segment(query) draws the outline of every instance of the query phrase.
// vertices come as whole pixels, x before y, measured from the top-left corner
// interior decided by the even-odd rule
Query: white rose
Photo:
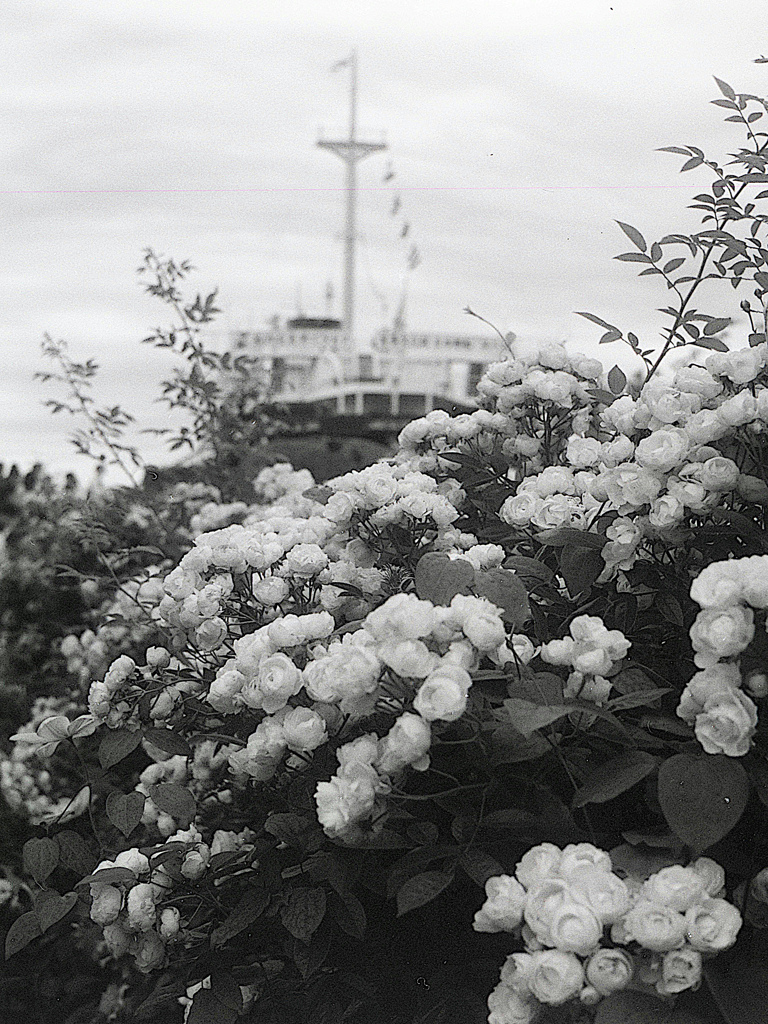
[[[694,660],[699,667],[704,668],[721,660],[741,653],[750,643],[754,636],[754,613],[752,609],[737,605],[723,608],[705,608],[700,611],[690,630],[691,641],[696,654]]]
[[[109,925],[118,918],[122,905],[122,894],[119,889],[111,885],[94,887],[90,912],[90,919],[101,926]]]
[[[380,645],[377,652],[382,661],[400,676],[412,678],[424,678],[437,668],[440,659],[438,655],[430,651],[422,640],[404,640],[399,642],[384,643]]]
[[[486,901],[474,916],[473,927],[476,932],[492,933],[504,931],[512,931],[520,924],[527,896],[525,889],[514,877],[506,875],[490,877],[485,883]]]
[[[566,458],[571,465],[580,468],[592,467],[600,460],[602,446],[600,441],[594,438],[573,436],[569,439],[566,451]]]
[[[684,912],[701,900],[704,895],[704,880],[692,867],[684,867],[680,865],[672,865],[662,869],[649,877],[644,884],[641,897],[650,901],[663,904],[675,910]]]
[[[685,918],[688,940],[693,948],[703,953],[716,953],[730,947],[735,941],[742,924],[742,918],[737,908],[724,899],[708,898],[687,911]]]
[[[298,707],[289,711],[282,719],[282,725],[283,735],[288,748],[296,752],[310,752],[327,741],[326,723],[322,717],[314,710],[304,707]]]
[[[505,626],[498,612],[487,610],[480,610],[465,617],[462,629],[468,640],[481,652],[487,652],[495,650],[505,642],[506,636]]]
[[[365,628],[378,640],[420,639],[431,633],[437,621],[437,612],[432,602],[420,600],[415,594],[400,593],[389,598],[386,602],[368,614],[365,620]]]
[[[721,865],[712,859],[707,857],[699,857],[689,865],[693,870],[699,874],[703,881],[705,892],[711,896],[719,896],[723,891],[725,887],[725,872]]]
[[[698,987],[701,981],[702,973],[702,957],[700,952],[687,946],[680,949],[667,952],[662,959],[661,970],[661,978],[656,987],[660,995],[673,995],[688,989],[694,989]]]
[[[543,504],[543,500],[536,494],[530,491],[523,491],[505,500],[500,509],[498,515],[505,522],[512,526],[523,527],[528,526]]]
[[[556,874],[562,857],[562,852],[560,848],[551,843],[541,843],[526,852],[516,866],[515,873],[521,884],[530,890],[546,879]]]
[[[624,930],[629,940],[634,940],[647,949],[657,952],[664,952],[682,946],[686,933],[686,916],[670,908],[641,898],[637,901],[624,918]]]
[[[131,871],[138,877],[148,874],[150,867],[148,857],[140,852],[139,850],[134,848],[119,853],[114,860],[115,867],[124,867]]]
[[[669,427],[656,430],[638,443],[635,454],[635,459],[639,464],[652,470],[665,473],[669,472],[684,461],[689,445],[688,437],[683,430]]]
[[[155,931],[150,931],[136,937],[130,947],[130,951],[135,960],[137,969],[143,973],[149,973],[161,966],[165,959],[166,952],[163,941]]]
[[[620,920],[629,908],[631,901],[630,893],[625,882],[615,874],[597,866],[575,868],[568,876],[569,885],[577,898],[585,902],[594,912],[602,924],[612,924]]]
[[[573,872],[586,867],[595,867],[609,874],[612,870],[612,862],[609,854],[590,843],[568,844],[563,850],[563,854],[559,867],[559,875],[568,880]]]
[[[655,499],[651,504],[648,516],[649,523],[658,529],[667,529],[681,522],[685,513],[684,504],[676,497],[668,493]]]
[[[709,459],[703,463],[697,474],[699,482],[710,491],[725,492],[731,491],[737,486],[740,476],[740,470],[733,460],[720,456]]]
[[[427,721],[441,720],[446,721],[456,721],[464,712],[467,705],[468,691],[472,684],[471,675],[459,666],[443,663],[436,668],[425,680],[417,692],[414,702],[414,709]]]
[[[166,907],[161,911],[159,933],[162,939],[167,942],[175,937],[179,933],[180,919],[180,913],[177,907]]]
[[[526,923],[538,940],[544,945],[553,945],[550,928],[553,917],[561,905],[572,902],[572,895],[569,885],[563,878],[547,877],[528,890],[528,898],[524,911],[524,918]]]
[[[156,913],[155,905],[158,898],[158,891],[156,886],[148,883],[140,883],[129,890],[127,897],[128,925],[133,931],[148,931],[155,925]]]
[[[378,508],[397,497],[398,486],[397,482],[393,476],[391,468],[374,466],[362,471],[357,475],[357,484],[368,508]]]
[[[125,928],[122,920],[116,920],[105,926],[103,932],[104,941],[113,957],[117,959],[124,955],[128,950],[131,942],[132,936]]]
[[[239,671],[232,669],[224,670],[213,682],[206,699],[216,711],[225,714],[232,714],[236,709],[235,696],[240,694],[247,681],[245,676]]]
[[[559,1005],[578,994],[584,982],[584,973],[581,963],[574,954],[557,950],[545,950],[531,954],[534,960],[528,982],[531,993],[540,1002],[552,1005]]]
[[[280,569],[281,574],[291,575],[303,578],[309,578],[316,575],[328,566],[329,560],[327,554],[316,544],[310,542],[305,544],[297,544],[286,553],[285,560]]]
[[[622,990],[627,987],[632,978],[634,967],[632,958],[625,952],[621,950],[608,948],[599,948],[590,958],[586,965],[586,979],[597,991],[601,996],[606,996],[614,992]]]
[[[489,996],[487,1003],[489,1011],[488,1024],[531,1024],[537,1012],[537,1007],[533,1001],[524,999],[518,992],[503,983],[499,983]]]
[[[553,945],[559,949],[585,956],[589,954],[598,944],[603,932],[602,925],[590,907],[578,902],[572,901],[562,903],[552,915],[549,931]]]
[[[298,693],[301,688],[303,680],[301,672],[287,655],[280,652],[269,656],[260,662],[257,680],[261,698],[261,704],[252,706],[259,706],[269,714],[275,713],[286,705],[290,697]]]
[[[532,524],[542,529],[549,529],[572,525],[576,526],[583,520],[583,514],[578,499],[559,494],[549,496],[543,500],[541,505],[531,519]]]
[[[383,774],[391,774],[408,765],[418,764],[428,753],[431,741],[431,726],[421,715],[404,712],[396,721],[380,742],[377,769]]]
[[[705,701],[702,712],[696,717],[694,728],[696,736],[706,752],[712,754],[722,753],[732,757],[740,757],[748,753],[757,724],[758,717],[756,705],[746,694],[739,690],[729,690],[714,695]]]
[[[289,592],[289,585],[285,579],[275,576],[269,576],[264,578],[254,581],[252,588],[255,599],[267,607],[273,607],[285,600]]]
[[[718,418],[728,426],[743,426],[757,417],[757,403],[753,395],[748,390],[744,390],[725,400],[716,410]]]

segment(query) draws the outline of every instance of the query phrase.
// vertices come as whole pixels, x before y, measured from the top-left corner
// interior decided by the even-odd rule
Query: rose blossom
[[[531,954],[534,960],[528,982],[532,995],[541,1002],[552,1005],[560,1005],[577,994],[584,983],[584,972],[581,964],[574,954],[557,950],[545,950]]]
[[[696,717],[694,728],[696,736],[706,752],[710,754],[722,753],[732,757],[740,757],[748,753],[757,724],[757,709],[755,703],[741,690],[730,690],[713,695],[705,701],[702,712]]]
[[[417,692],[414,702],[414,709],[428,721],[440,720],[447,721],[455,721],[464,713],[467,703],[467,696],[473,680],[467,671],[456,665],[441,663],[426,679]]]
[[[531,1001],[527,1001],[513,989],[500,982],[489,995],[487,1003],[489,1011],[488,1024],[531,1024],[536,1013],[536,1005]]]
[[[685,918],[688,940],[694,949],[706,953],[716,953],[730,947],[735,941],[742,924],[741,914],[735,906],[723,899],[708,898],[686,912]]]
[[[739,654],[747,647],[754,637],[754,614],[751,608],[736,605],[722,608],[705,608],[699,612],[690,630],[691,641],[696,654],[694,660],[699,667],[704,668],[726,658]]]
[[[523,886],[530,890],[547,878],[556,874],[562,855],[560,848],[551,843],[541,843],[527,851],[516,865],[515,872],[516,876]]]
[[[682,946],[686,932],[686,919],[682,914],[663,905],[642,898],[637,901],[624,918],[623,926],[628,939],[636,941],[645,948],[657,952],[664,952]]]
[[[704,880],[692,867],[684,867],[680,865],[672,865],[662,869],[649,877],[644,884],[641,897],[652,902],[660,903],[675,910],[684,912],[702,899],[704,895]]]
[[[609,854],[590,843],[568,844],[564,849],[561,862],[559,866],[559,874],[563,877],[570,880],[571,874],[578,869],[586,867],[596,867],[603,871],[612,872],[612,862]]]
[[[602,925],[590,907],[572,900],[562,903],[553,914],[550,922],[549,933],[553,945],[559,949],[585,956],[597,946],[602,934]]]
[[[428,755],[431,739],[431,726],[421,715],[404,712],[396,721],[380,742],[379,747],[380,752],[376,767],[382,774],[390,774],[410,764],[415,767]]]
[[[632,959],[626,952],[617,949],[599,948],[590,958],[586,965],[586,979],[603,997],[626,988],[632,977],[634,967]]]
[[[700,984],[702,972],[702,957],[700,952],[687,945],[680,949],[667,952],[663,958],[661,966],[662,976],[656,987],[659,994],[664,995],[676,994],[685,990],[697,988]]]
[[[304,707],[297,707],[288,711],[282,718],[282,725],[284,740],[290,750],[301,753],[311,751],[327,741],[326,725],[323,718],[314,710]]]
[[[629,908],[631,899],[627,884],[612,872],[608,872],[597,866],[575,868],[568,877],[569,885],[579,899],[585,901],[595,914],[602,924],[612,924],[620,920]]]
[[[527,895],[522,885],[513,876],[501,875],[489,878],[485,883],[486,901],[474,916],[473,927],[475,931],[492,933],[503,931],[512,931],[520,924]]]

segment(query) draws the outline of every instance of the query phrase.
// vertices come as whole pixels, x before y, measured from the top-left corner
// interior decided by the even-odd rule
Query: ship
[[[355,436],[390,442],[406,422],[440,408],[454,414],[475,409],[476,386],[487,365],[498,358],[502,345],[497,335],[472,335],[431,332],[409,332],[401,321],[396,326],[380,328],[371,339],[361,340],[355,326],[355,279],[357,232],[357,166],[364,159],[387,148],[384,142],[367,142],[357,137],[358,58],[355,52],[335,66],[349,69],[349,127],[346,139],[318,139],[317,146],[341,159],[345,166],[345,206],[343,266],[343,311],[340,317],[293,316],[281,324],[275,317],[267,330],[233,330],[228,343],[232,358],[258,367],[258,386],[255,377],[251,398],[253,405],[267,403],[283,409],[282,419],[293,433]],[[248,396],[241,392],[241,406],[247,414]]]

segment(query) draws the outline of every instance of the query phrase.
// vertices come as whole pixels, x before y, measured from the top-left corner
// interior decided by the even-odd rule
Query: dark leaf
[[[528,737],[537,730],[551,724],[566,715],[569,710],[568,706],[561,704],[554,705],[538,704],[516,697],[510,697],[503,702],[503,706],[508,717],[509,723],[524,737]]]
[[[415,574],[415,586],[417,595],[424,600],[428,600],[437,605],[449,605],[452,598],[458,594],[469,594],[475,579],[475,570],[471,563],[463,559],[451,559],[446,555],[435,553],[428,553],[423,556],[416,565]]]
[[[189,789],[182,785],[171,783],[161,783],[150,787],[150,797],[159,809],[186,823],[190,822],[194,818],[196,811],[196,804],[193,796]]]
[[[326,910],[326,894],[324,889],[317,887],[295,887],[289,891],[287,901],[280,909],[280,914],[283,926],[296,938],[307,943],[322,921]]]
[[[454,877],[453,872],[443,871],[428,871],[408,879],[397,893],[397,916],[399,917],[432,901],[450,885]]]
[[[164,752],[173,755],[178,755],[189,757],[193,754],[189,745],[184,738],[169,729],[156,727],[152,727],[144,729],[144,735],[147,741]]]
[[[663,762],[659,768],[658,795],[663,814],[671,829],[697,853],[703,852],[730,832],[740,819],[746,806],[749,794],[749,782],[746,772],[739,762],[724,755],[702,755],[678,754]]]
[[[723,94],[725,96],[733,102],[736,98],[736,94],[732,87],[725,82],[719,79],[715,76],[713,76],[715,81]]]
[[[79,886],[88,885],[94,882],[105,885],[120,884],[131,884],[138,881],[137,876],[129,869],[122,867],[100,869],[81,879],[77,884]]]
[[[96,863],[96,859],[84,839],[77,832],[66,830],[55,835],[55,840],[59,848],[59,860],[61,865],[76,873],[80,877],[91,872]]]
[[[616,222],[622,230],[625,233],[641,252],[645,253],[647,249],[647,244],[642,234],[635,228],[630,225],[617,220]]]
[[[615,394],[621,394],[626,386],[627,380],[626,374],[618,365],[614,365],[608,374],[607,379],[610,390]]]
[[[35,939],[39,937],[42,933],[37,916],[33,910],[23,914],[12,923],[6,935],[5,944],[5,959],[9,959]]]
[[[121,729],[117,730],[109,730],[104,734],[99,746],[98,755],[101,766],[106,770],[118,763],[134,751],[141,741],[142,733],[137,730]]]
[[[107,797],[106,806],[106,812],[109,819],[120,832],[127,837],[140,822],[144,810],[145,798],[143,794],[136,792],[125,794],[114,792]]]
[[[731,318],[712,318],[705,326],[703,331],[704,335],[709,336],[719,333],[731,324]]]
[[[570,595],[574,599],[583,594],[588,594],[599,576],[605,568],[605,563],[599,551],[584,547],[568,546],[562,550],[559,562],[560,573],[565,581]]]
[[[503,867],[491,856],[477,847],[471,847],[462,853],[458,862],[467,874],[478,886],[483,887],[488,878],[500,875],[504,873]]]
[[[650,258],[648,255],[641,253],[624,253],[626,254],[621,254],[614,257],[617,261],[642,263],[647,264],[651,262]]]
[[[248,888],[225,921],[215,929],[211,935],[211,944],[213,948],[221,946],[248,927],[261,916],[269,901],[269,895],[264,888]]]
[[[214,992],[210,989],[200,989],[195,993],[186,1024],[235,1024],[238,1017],[238,1011],[223,1004]]]
[[[32,838],[25,843],[23,849],[23,861],[25,870],[40,884],[44,884],[49,875],[55,870],[59,861],[59,848],[56,842],[49,838]]]
[[[588,776],[573,798],[573,807],[581,807],[590,803],[601,803],[609,801],[629,789],[653,771],[657,764],[657,758],[643,751],[630,751],[606,762]]]
[[[46,931],[65,917],[77,903],[78,896],[76,892],[68,892],[63,896],[52,890],[46,890],[36,895],[34,911],[36,915],[42,932]]]
[[[525,586],[515,572],[504,568],[495,568],[476,572],[475,580],[475,591],[480,596],[484,596],[494,604],[503,609],[502,619],[511,624],[514,632],[520,631],[531,615],[530,606]]]

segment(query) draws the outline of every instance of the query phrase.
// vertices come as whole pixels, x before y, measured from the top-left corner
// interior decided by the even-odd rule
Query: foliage
[[[659,354],[591,313],[610,341],[625,340],[643,362],[645,379],[637,389],[620,369],[552,344],[527,352],[517,344],[483,376],[477,411],[453,417],[436,411],[404,427],[395,457],[324,482],[277,466],[256,480],[262,504],[201,503],[156,560],[110,562],[122,592],[152,633],[113,634],[94,673],[83,643],[65,645],[88,687],[87,706],[38,705],[15,748],[70,780],[79,815],[64,806],[31,822],[14,869],[17,915],[5,938],[10,963],[59,934],[87,936],[127,986],[111,1010],[114,1019],[213,1021],[419,1022],[685,1020],[703,971],[724,1020],[743,1020],[727,967],[761,992],[768,899],[768,735],[766,658],[768,455],[768,343],[765,336],[764,217],[746,191],[765,178],[766,136],[754,127],[766,104],[719,83],[729,114],[748,134],[729,171],[687,146],[685,170],[704,165],[714,173],[711,194],[696,196],[705,230],[648,243],[634,226],[620,225],[637,250],[618,257],[664,279],[674,297]],[[214,314],[215,294],[186,305],[176,287],[190,268],[147,256],[150,289],[175,309],[182,327],[150,339],[178,350],[190,367],[167,384],[167,401],[188,411],[194,444],[226,435],[216,389],[205,382],[222,367],[200,344],[196,330]],[[750,286],[748,346],[729,350],[720,337],[732,318],[701,312],[691,302],[705,280]],[[668,352],[682,347],[689,360],[669,372]],[[168,497],[147,521],[163,525]],[[664,259],[667,246],[682,246],[686,256]]]

